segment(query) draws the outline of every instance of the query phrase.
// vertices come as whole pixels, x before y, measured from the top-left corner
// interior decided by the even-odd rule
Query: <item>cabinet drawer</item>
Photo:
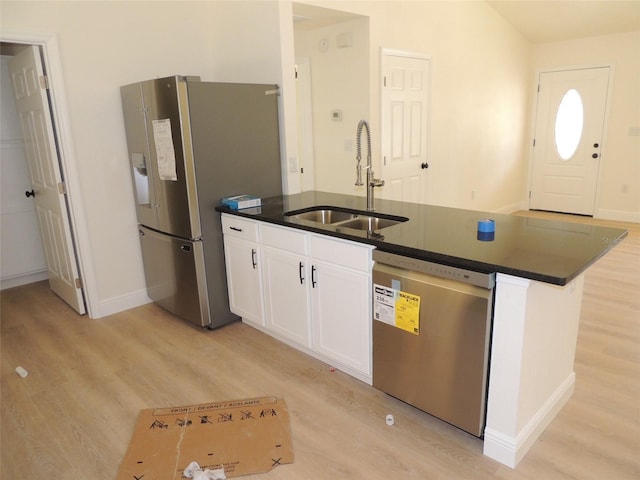
[[[274,247],[294,253],[304,255],[306,255],[307,250],[306,245],[306,232],[295,230],[283,227],[274,226],[262,223],[260,226],[262,245]]]
[[[256,242],[258,238],[258,223],[255,221],[232,215],[222,214],[221,217],[223,234],[247,240]]]
[[[330,237],[312,235],[310,241],[310,252],[312,257],[338,265],[367,272],[371,270],[371,251],[373,247],[367,245],[355,244],[351,242],[329,238]]]

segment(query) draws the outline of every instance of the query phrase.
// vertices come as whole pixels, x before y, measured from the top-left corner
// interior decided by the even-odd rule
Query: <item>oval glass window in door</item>
[[[584,111],[582,99],[579,93],[575,89],[571,89],[566,92],[561,101],[556,115],[554,133],[555,131],[555,143],[557,152],[562,160],[568,160],[574,155],[579,145],[582,136],[584,121]]]

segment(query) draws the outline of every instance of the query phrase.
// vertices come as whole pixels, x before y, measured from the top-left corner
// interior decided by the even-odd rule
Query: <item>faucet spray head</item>
[[[356,179],[355,186],[361,186],[363,185],[362,176],[362,167],[359,159],[358,158],[358,162],[356,166],[356,172],[357,176]]]

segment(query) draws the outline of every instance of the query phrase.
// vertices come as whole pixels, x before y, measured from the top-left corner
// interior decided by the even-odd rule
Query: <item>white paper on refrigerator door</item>
[[[170,119],[163,119],[161,120],[153,120],[152,122],[158,169],[160,179],[165,180],[177,181],[176,164],[175,152],[174,147],[171,129],[171,124]]]

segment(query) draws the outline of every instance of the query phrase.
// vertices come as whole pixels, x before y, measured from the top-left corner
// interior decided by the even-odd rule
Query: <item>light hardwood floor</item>
[[[247,479],[478,479],[520,480],[587,479],[638,480],[640,471],[640,225],[605,222],[631,229],[629,237],[587,272],[575,367],[577,378],[574,395],[514,471],[482,455],[482,441],[386,395],[238,322],[215,331],[204,331],[184,323],[151,304],[95,321],[77,315],[51,293],[44,282],[3,291],[1,297],[1,479],[114,479],[129,442],[138,411],[143,408],[192,404],[275,394],[286,399],[290,410],[295,462]],[[13,371],[20,364],[30,373],[23,379]],[[384,423],[387,412],[396,416],[392,428]]]

